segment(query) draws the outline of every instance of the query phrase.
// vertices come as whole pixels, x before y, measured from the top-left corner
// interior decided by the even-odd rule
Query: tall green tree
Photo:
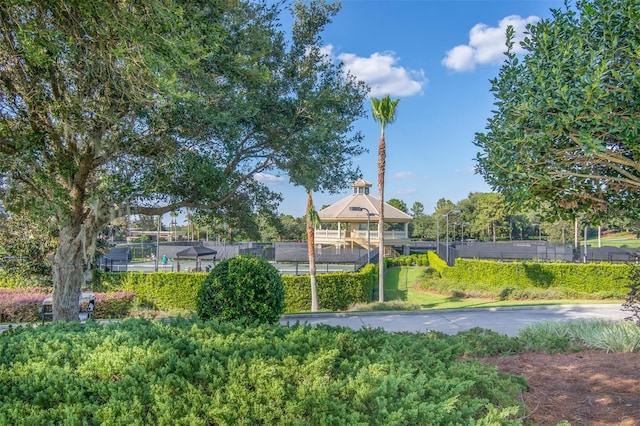
[[[444,198],[440,198],[437,202],[433,213],[434,221],[436,225],[435,238],[436,240],[441,239],[446,231],[445,227],[441,226],[441,219],[446,213],[456,209],[456,205],[451,201]]]
[[[313,192],[337,193],[360,176],[359,170],[353,164],[353,159],[365,151],[361,146],[362,134],[353,131],[353,122],[364,114],[363,105],[367,91],[366,85],[348,74],[343,73],[341,64],[335,65],[321,50],[322,43],[319,35],[340,8],[338,3],[310,2],[299,1],[295,6],[296,21],[293,28],[291,56],[303,60],[290,61],[291,67],[285,72],[292,77],[291,92],[295,94],[296,102],[291,105],[304,124],[304,130],[292,136],[294,143],[277,158],[279,166],[288,171],[290,182],[306,189],[307,199],[305,219],[311,293],[311,311],[319,310],[315,253],[315,229],[319,219],[313,203]]]
[[[507,58],[492,86],[496,108],[487,125],[487,132],[476,134],[475,143],[481,150],[477,157],[478,170],[489,184],[511,201],[529,207],[536,207],[547,201],[552,217],[576,218],[582,215],[593,222],[600,222],[599,218],[620,215],[638,216],[640,196],[640,141],[639,137],[640,107],[640,8],[637,0],[577,0],[573,8],[568,1],[566,8],[553,10],[552,18],[542,20],[529,28],[530,35],[521,43],[527,54],[521,61],[513,52],[513,29],[508,30]]]
[[[425,215],[424,210],[424,204],[418,201],[414,202],[411,208],[411,215],[415,218],[413,219],[421,217]]]
[[[394,198],[393,198],[388,201],[388,204],[396,208],[405,213],[408,213],[408,209],[406,203],[402,200]]]
[[[305,221],[303,217],[295,218],[291,215],[286,215],[280,214],[280,220],[282,224],[282,232],[281,236],[283,241],[298,241],[303,240],[306,236],[306,230]]]
[[[282,5],[266,1],[224,0],[213,2],[194,0],[70,1],[54,0],[13,0],[0,3],[0,196],[8,211],[30,213],[33,220],[47,221],[57,233],[58,242],[52,262],[54,320],[78,320],[78,298],[97,236],[112,219],[125,215],[159,215],[178,209],[217,211],[233,205],[232,212],[240,209],[275,209],[278,197],[255,179],[257,173],[278,170],[280,155],[290,150],[307,131],[309,116],[300,113],[298,98],[292,87],[299,75],[289,71],[312,64],[314,59],[287,43],[286,31],[278,26]],[[320,7],[317,15],[295,21],[299,31],[310,37],[320,28],[316,23],[327,19]],[[343,78],[342,72],[334,68],[326,77]],[[331,107],[339,111],[343,106],[338,98]],[[324,144],[317,137],[311,143]]]
[[[509,229],[503,227],[508,211],[506,202],[501,194],[493,193],[483,193],[478,196],[474,214],[473,229],[484,231],[485,235],[495,242],[500,233],[499,229]]]
[[[378,224],[379,246],[379,301],[384,303],[384,205],[384,186],[386,166],[386,149],[385,130],[387,125],[393,123],[396,118],[396,109],[400,99],[392,100],[390,95],[386,95],[381,98],[371,98],[372,110],[372,114],[375,121],[380,124],[381,131],[378,149],[378,165],[379,217]]]

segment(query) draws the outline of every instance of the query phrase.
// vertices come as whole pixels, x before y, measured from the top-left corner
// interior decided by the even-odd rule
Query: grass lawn
[[[602,246],[608,246],[628,248],[640,248],[640,239],[637,238],[635,233],[627,232],[619,232],[615,233],[601,236],[600,242]],[[591,247],[598,247],[598,237],[587,239],[587,245]]]
[[[610,303],[622,303],[618,300],[534,300],[516,301],[510,300],[506,301],[472,298],[463,298],[422,291],[413,287],[425,267],[415,267],[404,266],[389,268],[385,276],[385,301],[400,300],[419,305],[423,309],[448,309],[471,308],[500,307],[531,305],[579,304]]]

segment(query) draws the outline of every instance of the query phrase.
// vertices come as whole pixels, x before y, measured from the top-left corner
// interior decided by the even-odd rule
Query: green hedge
[[[138,303],[142,306],[160,310],[183,309],[195,312],[197,292],[207,275],[206,273],[194,273],[162,272],[152,273],[138,272],[116,273],[105,272],[101,270],[95,270],[90,288],[94,291],[108,292],[125,291],[135,292]]]
[[[34,275],[27,277],[11,273],[4,269],[0,268],[0,288],[17,288],[40,287],[52,287],[51,277],[48,276]]]
[[[387,267],[406,266],[427,266],[429,263],[427,254],[413,254],[409,255],[405,255],[393,258],[385,258],[386,265]]]
[[[542,294],[546,293],[552,296],[584,298],[624,298],[628,291],[628,278],[632,266],[627,264],[596,263],[582,264],[560,263],[512,262],[503,262],[468,259],[457,259],[454,267],[448,267],[445,262],[433,253],[429,257],[431,266],[439,272],[443,280],[461,291],[482,291],[502,297],[512,294],[516,297],[519,292],[533,291]]]
[[[163,272],[153,273],[136,272],[122,273],[113,273],[95,270],[91,287],[92,291],[131,291],[135,293],[140,305],[162,310],[183,309],[195,312],[197,292],[207,276],[207,273],[167,273]],[[321,308],[333,311],[345,310],[353,303],[370,301],[377,278],[377,265],[369,264],[356,273],[326,273],[317,275],[319,302]],[[285,288],[285,313],[309,311],[311,307],[310,293],[310,279],[308,275],[298,276],[282,275]]]
[[[445,260],[441,259],[435,251],[429,251],[427,252],[428,260],[428,264],[435,269],[441,274],[442,274],[445,269],[449,268]]]
[[[371,264],[364,266],[358,273],[341,272],[317,274],[318,294],[320,309],[332,311],[340,311],[345,310],[354,303],[371,301],[377,278],[377,265]],[[282,275],[285,288],[285,312],[306,312],[311,310],[310,285],[310,279],[309,275],[297,276]]]

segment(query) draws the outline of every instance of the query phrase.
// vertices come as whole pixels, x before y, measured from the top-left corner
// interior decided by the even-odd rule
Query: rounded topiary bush
[[[215,266],[203,283],[198,292],[197,299],[197,313],[199,317],[206,320],[213,318],[226,321],[246,319],[263,323],[276,323],[284,311],[284,285],[278,270],[265,259],[251,256],[238,256],[220,262]]]

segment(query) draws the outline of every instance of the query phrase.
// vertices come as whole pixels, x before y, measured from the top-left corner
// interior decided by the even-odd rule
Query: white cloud
[[[507,27],[512,26],[515,32],[513,51],[517,53],[523,52],[519,42],[523,40],[527,25],[536,23],[540,19],[536,16],[531,16],[524,18],[517,15],[511,15],[504,18],[499,22],[497,27],[490,27],[482,23],[477,24],[469,31],[469,42],[465,45],[459,45],[447,51],[446,55],[442,62],[444,66],[457,72],[474,71],[476,64],[481,64],[500,63],[504,58]]]
[[[413,179],[415,175],[413,172],[408,171],[404,171],[402,172],[397,172],[392,175],[391,178],[396,179]]]
[[[400,196],[406,196],[410,195],[415,194],[418,192],[415,188],[404,188],[394,192],[395,195]]]
[[[367,57],[361,57],[351,53],[342,53],[337,55],[337,59],[342,61],[346,70],[369,85],[371,89],[369,95],[371,97],[379,97],[387,94],[397,97],[410,96],[422,93],[423,87],[428,81],[423,70],[410,70],[398,65],[399,59],[393,51],[381,53],[376,52]],[[329,56],[333,54],[333,46],[329,45],[322,48],[322,52]]]
[[[473,71],[475,68],[474,49],[472,47],[465,45],[459,45],[448,51],[446,56],[441,63],[446,67],[460,72],[469,71]]]
[[[288,181],[288,178],[284,176],[280,176],[272,174],[266,173],[257,173],[254,178],[259,182],[263,183],[267,185],[277,185],[289,182]]]

